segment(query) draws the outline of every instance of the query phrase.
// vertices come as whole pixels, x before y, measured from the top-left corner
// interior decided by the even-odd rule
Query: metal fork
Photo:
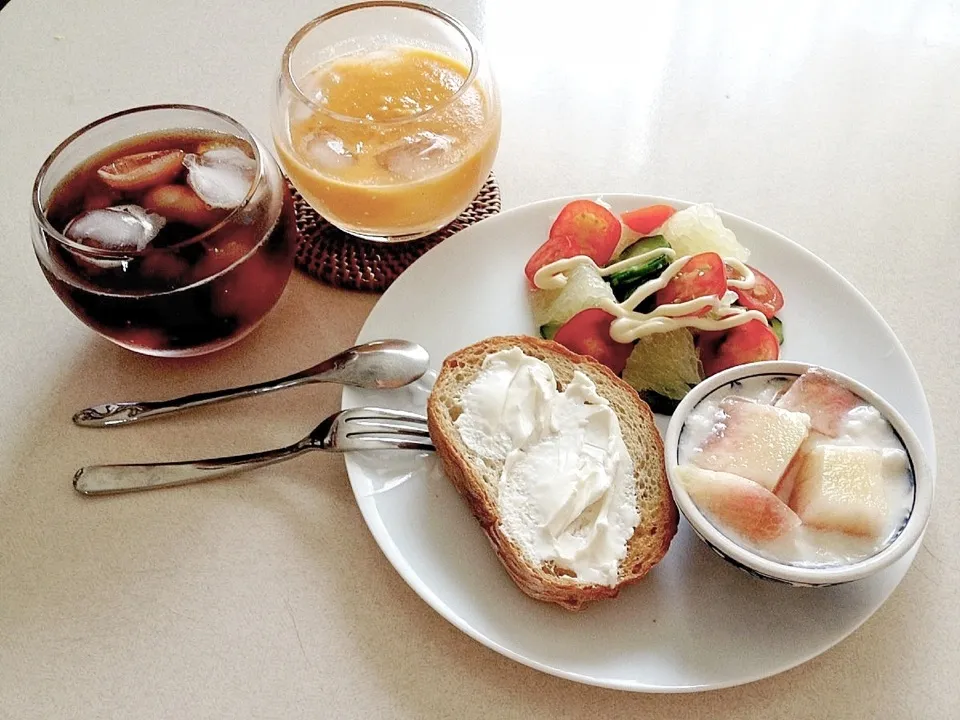
[[[328,417],[308,435],[292,445],[272,450],[233,456],[187,461],[141,464],[94,465],[81,468],[74,476],[73,485],[78,492],[85,495],[105,495],[190,484],[287,460],[312,450],[339,452],[391,449],[433,451],[424,416],[404,411],[369,407],[343,410]]]

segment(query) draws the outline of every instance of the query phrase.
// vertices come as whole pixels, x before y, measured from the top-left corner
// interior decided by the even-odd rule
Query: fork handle
[[[301,455],[312,448],[310,444],[298,443],[284,448],[240,455],[191,461],[144,464],[123,464],[86,466],[77,471],[73,480],[74,487],[79,493],[90,496],[114,494],[197,483],[225,475],[270,465]]]

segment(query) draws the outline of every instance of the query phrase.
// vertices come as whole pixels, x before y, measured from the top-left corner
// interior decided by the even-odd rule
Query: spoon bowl
[[[320,374],[327,373],[325,377],[316,382],[336,382],[342,385],[364,388],[393,389],[405,386],[417,380],[425,373],[429,363],[429,356],[426,350],[418,344],[402,340],[379,340],[352,347],[326,362],[339,361],[337,370],[319,370]],[[312,370],[317,370],[321,366],[315,366]],[[330,377],[335,373],[336,380]]]

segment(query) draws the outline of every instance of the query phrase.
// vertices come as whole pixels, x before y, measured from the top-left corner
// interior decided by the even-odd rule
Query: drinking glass
[[[199,106],[169,104],[128,109],[92,122],[63,141],[42,164],[33,187],[32,242],[45,278],[65,305],[84,323],[118,345],[145,354],[161,356],[191,356],[214,351],[234,343],[255,328],[280,298],[292,270],[296,244],[292,199],[281,172],[269,151],[245,128],[227,115]],[[157,186],[161,194],[166,193],[165,210],[139,207],[150,190],[112,191],[95,178],[117,157],[141,157],[140,151],[180,148],[179,143],[198,143],[198,138],[210,138],[211,148],[239,155],[250,176],[237,197],[243,200],[226,210],[204,205],[183,181],[186,167],[170,167],[179,181]],[[112,231],[107,226],[82,241],[68,227],[81,216],[100,222],[91,211],[121,211],[123,221],[131,221],[130,208],[140,217],[164,215],[159,221],[166,232],[141,247],[103,245],[94,235]],[[205,155],[188,154],[185,163],[202,162]],[[182,212],[201,216],[199,221]]]
[[[348,233],[371,241],[396,242],[420,238],[450,223],[471,203],[489,175],[499,144],[501,111],[497,88],[485,53],[474,35],[460,22],[438,10],[415,3],[387,0],[359,3],[338,8],[309,22],[292,37],[283,54],[272,121],[275,146],[285,172],[302,196],[323,218]]]

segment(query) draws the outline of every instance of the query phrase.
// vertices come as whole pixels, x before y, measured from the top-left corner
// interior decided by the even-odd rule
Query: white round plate
[[[755,579],[725,563],[696,538],[683,520],[665,559],[641,582],[623,590],[617,599],[600,602],[577,614],[527,598],[509,580],[469,511],[431,456],[394,455],[347,457],[347,469],[362,515],[385,555],[415,592],[455,626],[499,653],[540,670],[584,683],[642,692],[689,692],[742,684],[784,671],[820,654],[850,634],[886,600],[906,572],[917,550],[876,576],[842,586],[817,589],[794,588]],[[529,311],[522,268],[531,254],[545,239],[553,219],[570,197],[524,206],[480,222],[432,249],[405,271],[377,303],[361,331],[357,342],[396,336],[419,342],[429,351],[434,370],[450,352],[491,335],[538,333]],[[752,252],[751,262],[776,281],[786,297],[784,358],[820,364],[854,377],[887,398],[915,429],[934,468],[936,463],[931,417],[917,374],[893,332],[863,296],[823,261],[779,234],[736,216],[721,212],[724,222]],[[342,406],[377,405],[423,410],[427,389],[416,387],[389,393],[345,389]],[[689,203],[638,195],[603,195],[616,212],[663,201],[682,208]],[[385,483],[401,476],[405,482],[385,490]]]

